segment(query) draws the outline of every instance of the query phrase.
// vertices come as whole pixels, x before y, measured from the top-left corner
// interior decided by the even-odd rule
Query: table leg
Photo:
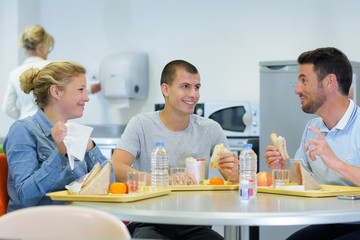
[[[224,239],[227,240],[237,240],[238,238],[238,227],[236,226],[224,226]]]
[[[250,227],[248,226],[224,226],[224,239],[227,240],[249,240],[250,238]]]
[[[241,226],[240,229],[240,237],[241,235],[240,239],[243,240],[249,240],[250,238],[250,227],[248,226]]]

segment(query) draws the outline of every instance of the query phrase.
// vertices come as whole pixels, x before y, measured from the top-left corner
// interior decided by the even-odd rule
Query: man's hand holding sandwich
[[[286,160],[290,159],[290,158],[287,152],[285,138],[278,136],[274,133],[270,134],[270,138],[273,144],[266,147],[266,152],[264,155],[266,162],[270,169],[286,169]]]
[[[236,154],[230,151],[221,144],[219,144],[215,146],[211,159],[211,167],[219,170],[224,178],[228,181],[233,182],[238,182],[239,180],[239,162],[238,158]]]

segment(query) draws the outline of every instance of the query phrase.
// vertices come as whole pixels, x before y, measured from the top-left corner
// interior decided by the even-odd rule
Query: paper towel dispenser
[[[148,97],[149,81],[148,58],[146,53],[121,53],[119,54],[111,55],[103,59],[100,65],[99,73],[102,84],[102,90],[105,98],[114,99],[137,98],[144,99]]]

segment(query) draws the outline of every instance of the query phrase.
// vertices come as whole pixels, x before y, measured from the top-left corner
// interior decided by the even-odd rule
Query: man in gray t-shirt
[[[139,114],[131,119],[116,148],[126,151],[132,154],[135,158],[133,165],[135,169],[146,172],[150,172],[151,166],[151,152],[156,148],[156,142],[164,142],[166,150],[168,154],[169,168],[177,166],[185,166],[185,159],[188,157],[193,157],[196,159],[206,159],[206,170],[205,179],[208,175],[208,170],[210,163],[210,157],[215,145],[222,143],[228,148],[228,143],[222,129],[218,123],[210,119],[200,117],[194,114],[190,115],[190,120],[189,124],[185,130],[178,132],[174,132],[167,129],[160,119],[160,112],[150,112],[152,113]]]
[[[219,124],[212,120],[200,117],[193,114],[195,106],[200,98],[199,90],[201,85],[200,82],[200,76],[196,68],[191,64],[182,60],[176,60],[167,64],[162,72],[161,81],[161,90],[165,100],[165,105],[164,110],[156,112],[136,115],[128,124],[116,148],[112,157],[115,174],[117,181],[126,182],[126,173],[130,171],[141,171],[150,172],[151,157],[151,153],[156,147],[156,142],[164,142],[169,160],[169,166],[184,166],[186,157],[205,158],[207,167],[206,178],[208,175],[208,168],[210,164],[210,157],[215,145],[222,143],[228,148],[228,142]],[[133,238],[149,238],[160,239],[164,238],[175,239],[192,239],[193,236],[197,239],[223,239],[220,235],[207,226],[187,226],[139,223],[130,223],[128,227],[131,233]],[[238,158],[235,153],[229,152],[221,155],[219,162],[220,169],[219,170],[225,178],[231,176],[229,180],[234,181],[238,181]],[[150,179],[150,173],[147,178]]]

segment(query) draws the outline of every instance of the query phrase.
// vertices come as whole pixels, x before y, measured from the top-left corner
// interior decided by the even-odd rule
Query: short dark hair
[[[335,48],[328,47],[326,48],[320,48],[310,51],[305,52],[300,55],[297,60],[299,64],[311,63],[314,64],[314,71],[317,76],[319,81],[322,81],[327,75],[332,74],[336,75],[340,90],[342,94],[347,95],[349,94],[349,90],[352,83],[352,75],[353,75],[351,63],[343,52]]]
[[[162,85],[164,83],[171,85],[173,82],[175,78],[176,74],[176,70],[180,69],[184,69],[187,72],[193,74],[198,74],[198,71],[196,67],[190,63],[186,61],[182,60],[176,60],[169,62],[164,68],[162,72],[160,85]]]

